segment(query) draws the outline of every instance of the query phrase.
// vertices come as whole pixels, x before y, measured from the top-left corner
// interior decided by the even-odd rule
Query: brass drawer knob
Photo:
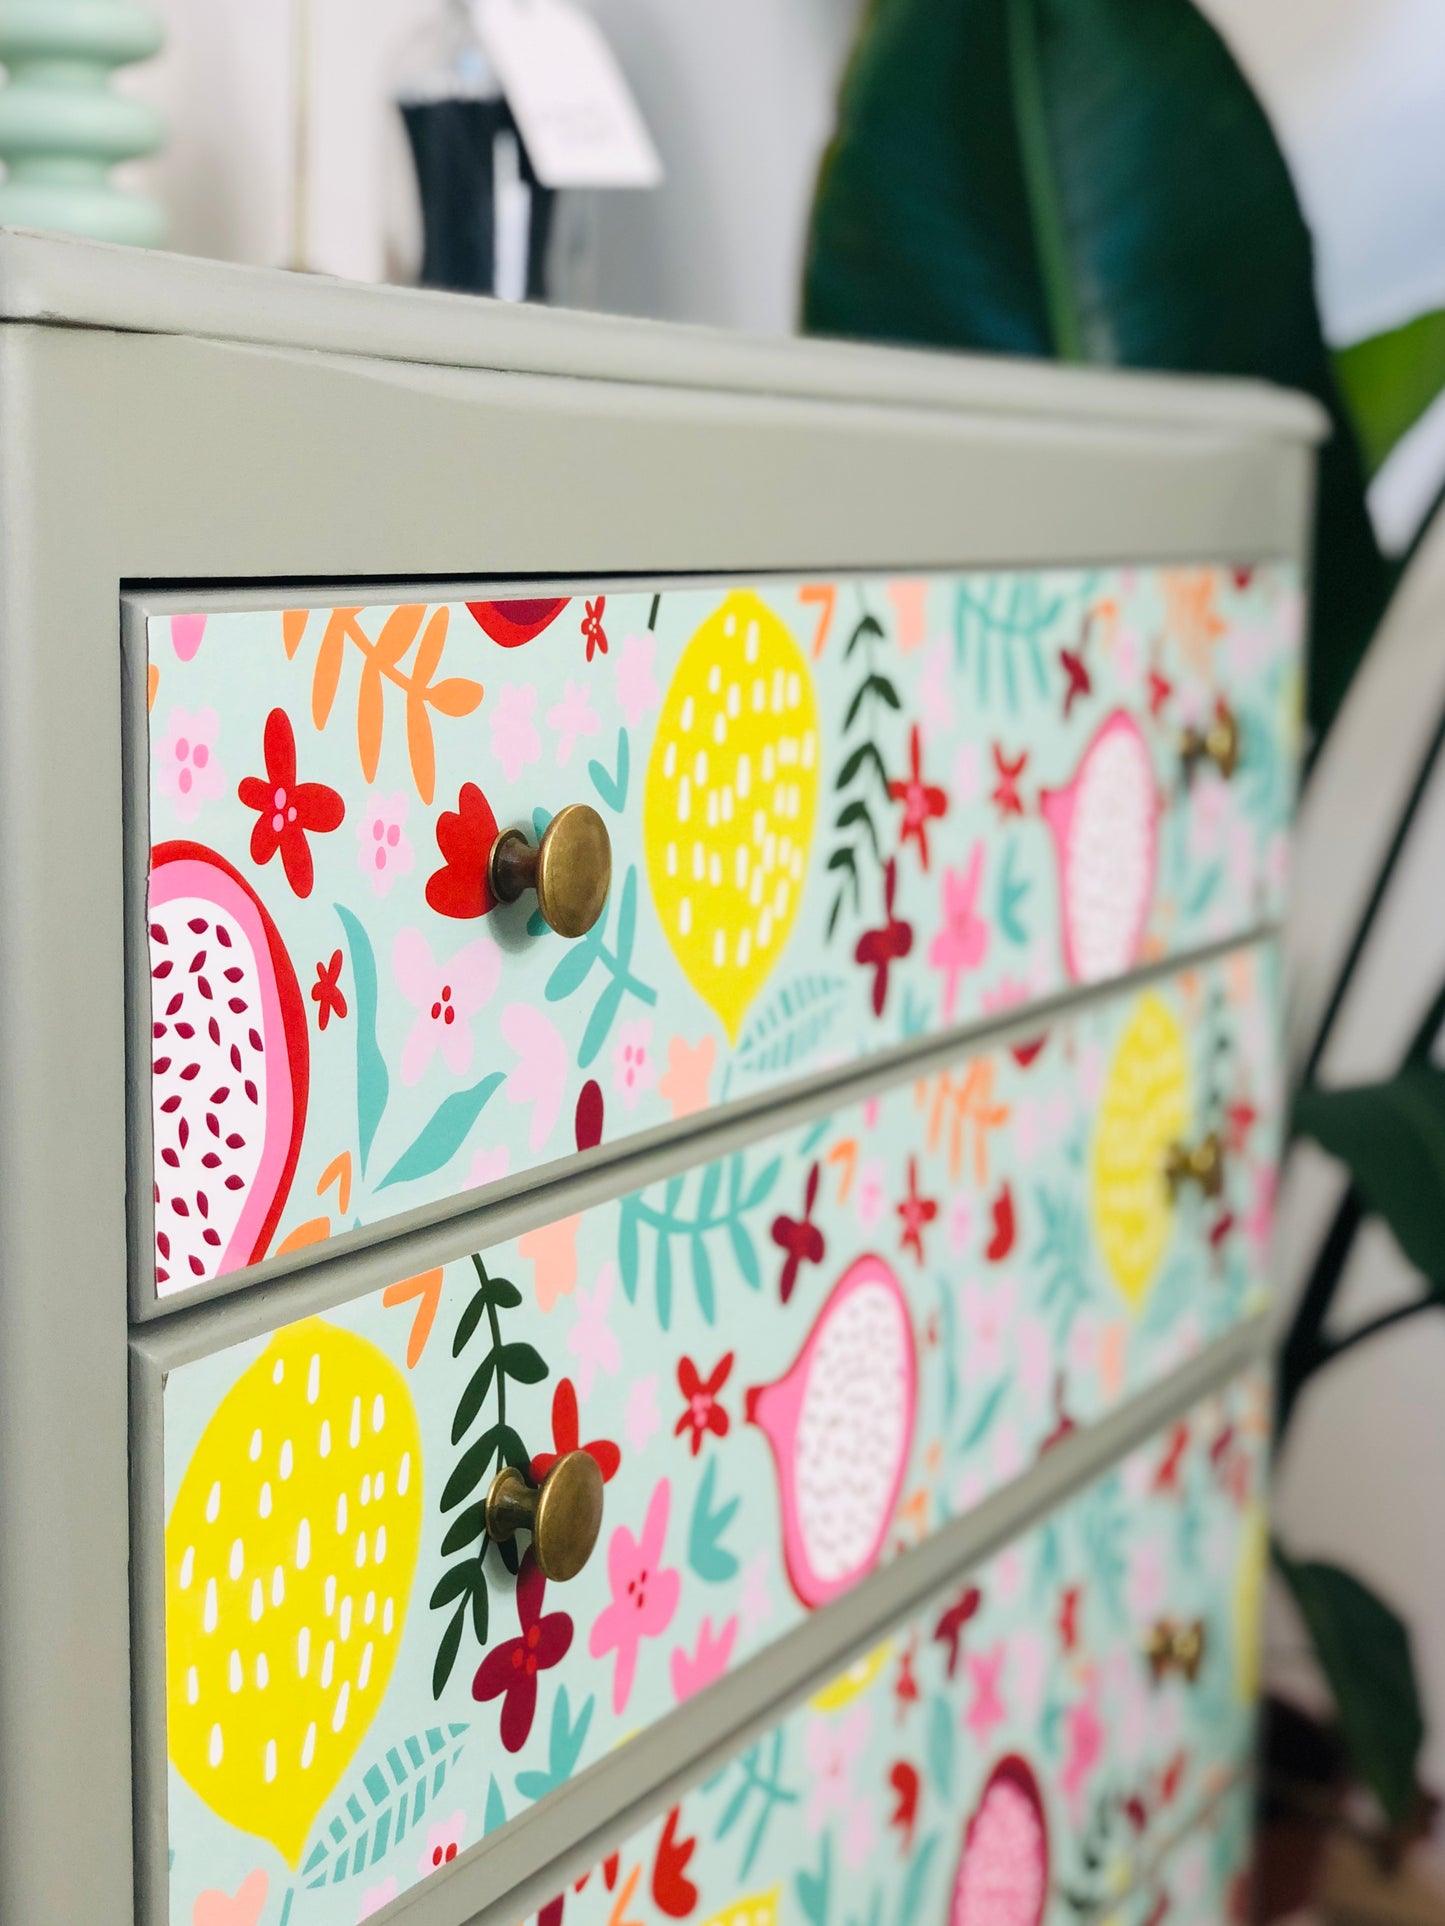
[[[594,1458],[578,1449],[560,1456],[536,1488],[518,1470],[507,1466],[496,1474],[486,1499],[485,1522],[489,1537],[501,1541],[510,1540],[519,1530],[531,1533],[537,1563],[547,1579],[560,1582],[573,1578],[586,1565],[600,1533],[603,1510],[603,1476]]]
[[[1176,1195],[1185,1183],[1195,1183],[1206,1198],[1216,1201],[1223,1192],[1224,1160],[1223,1144],[1217,1132],[1210,1132],[1193,1146],[1178,1144],[1171,1145],[1166,1153],[1165,1174],[1171,1193]]]
[[[586,804],[571,804],[558,811],[534,848],[519,829],[509,828],[499,835],[490,854],[489,875],[493,895],[502,903],[515,902],[526,890],[535,889],[542,918],[558,934],[569,939],[582,936],[595,925],[605,904],[611,881],[611,848],[607,828],[596,811]]]
[[[1240,748],[1240,729],[1236,716],[1222,700],[1216,707],[1214,718],[1203,730],[1191,726],[1185,729],[1180,740],[1180,754],[1187,777],[1192,776],[1195,767],[1202,762],[1212,762],[1224,779],[1229,780],[1238,768]]]
[[[1191,1684],[1197,1679],[1204,1655],[1206,1639],[1205,1626],[1203,1620],[1179,1621],[1165,1618],[1151,1628],[1146,1637],[1144,1652],[1153,1680],[1157,1683],[1170,1674],[1177,1674]]]

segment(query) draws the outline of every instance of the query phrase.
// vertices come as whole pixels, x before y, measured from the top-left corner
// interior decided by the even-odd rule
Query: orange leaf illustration
[[[383,670],[396,668],[416,637],[425,613],[425,605],[399,605],[391,610],[384,621],[374,647],[375,656]]]
[[[849,1138],[839,1141],[826,1153],[827,1163],[842,1165],[838,1197],[839,1204],[847,1202],[856,1168],[859,1144],[855,1138]]]
[[[413,667],[412,678],[415,688],[424,693],[428,689],[440,663],[449,625],[449,609],[443,604],[435,610],[422,636]]]
[[[483,685],[467,678],[448,678],[427,691],[427,701],[440,713],[453,717],[460,717],[472,713],[483,699]]]
[[[324,729],[329,718],[339,684],[344,657],[346,637],[358,612],[355,608],[335,609],[330,615],[319,649],[313,677],[312,704],[313,721],[318,729]]]
[[[294,659],[304,635],[309,618],[310,611],[305,609],[284,610],[282,617],[282,628],[283,642],[288,659]]]
[[[328,1239],[330,1231],[330,1217],[322,1216],[303,1223],[291,1231],[276,1249],[274,1255],[280,1256],[299,1250]]]
[[[406,1359],[408,1367],[414,1369],[422,1356],[431,1333],[440,1303],[444,1272],[439,1267],[389,1286],[383,1291],[382,1300],[384,1306],[393,1307],[414,1299],[419,1299],[408,1341]]]
[[[159,684],[160,672],[158,666],[152,662],[148,669],[148,712],[153,709]]]
[[[817,605],[821,610],[811,649],[812,658],[816,660],[822,653],[831,627],[836,603],[836,586],[832,584],[809,584],[799,588],[799,600],[805,605]]]
[[[343,1151],[327,1165],[316,1186],[316,1195],[321,1196],[334,1181],[338,1186],[338,1207],[343,1217],[349,1209],[352,1180],[352,1159],[349,1151]]]
[[[363,774],[368,783],[374,782],[381,752],[384,720],[384,701],[381,669],[374,660],[368,660],[363,667],[358,694],[357,721],[358,746]],[[424,795],[422,800],[429,801],[430,795]]]
[[[414,780],[422,803],[430,804],[433,799],[435,783],[435,758],[433,733],[425,699],[414,692],[409,694],[406,706],[406,720],[408,749]]]
[[[627,1915],[641,1875],[642,1868],[640,1864],[633,1867],[627,1875],[609,1916],[608,1926],[642,1926],[641,1922]]]

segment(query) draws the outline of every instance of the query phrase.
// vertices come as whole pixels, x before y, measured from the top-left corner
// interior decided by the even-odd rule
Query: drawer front
[[[148,1009],[151,1032],[155,1293],[172,1297],[304,1244],[334,1191],[350,1226],[419,1210],[833,1066],[1265,922],[1279,912],[1293,764],[1299,598],[1293,568],[1083,571],[585,593],[546,600],[153,615],[148,619],[149,763]],[[596,808],[612,840],[612,895],[590,935],[569,943],[545,928],[531,898],[496,906],[485,866],[499,824],[537,835],[565,803]],[[1239,763],[1230,780],[1180,745],[1202,746],[1222,704],[1239,725]]]
[[[167,1373],[162,1390],[166,1540],[142,1538],[141,1561],[165,1561],[170,1833],[177,1918],[196,1891],[252,1870],[308,1892],[306,1919],[343,1919],[353,1893],[325,1911],[342,1841],[369,1864],[424,1800],[443,1796],[471,1812],[469,1839],[657,1719],[1023,1470],[1070,1427],[1097,1418],[1264,1303],[1262,1262],[1277,1143],[1273,952],[1253,948],[1170,984],[1077,1012],[1026,1046],[972,1058],[700,1169]],[[566,1585],[514,1574],[484,1534],[481,1503],[504,1458],[546,1464],[581,1443],[608,1475],[602,1538],[588,1567]],[[1227,1138],[1221,1196],[1172,1195],[1163,1173],[1169,1147],[1215,1128]],[[385,1876],[416,1877],[409,1846]]]
[[[1250,1379],[1205,1404],[911,1621],[616,1853],[537,1916],[536,1926],[606,1926],[620,1918],[645,1926],[686,1917],[707,1926],[878,1921],[880,1926],[1037,1926],[1087,1917],[1132,1886],[1160,1846],[1245,1768],[1250,1748],[1265,1527],[1259,1488],[1267,1433],[1264,1382]],[[1213,1837],[1175,1846],[1121,1918],[1143,1926],[1162,1888],[1200,1897],[1214,1888]],[[1160,1626],[1199,1628],[1201,1652],[1190,1672],[1150,1663]],[[1229,1828],[1217,1843],[1223,1856],[1237,1855],[1238,1840]]]

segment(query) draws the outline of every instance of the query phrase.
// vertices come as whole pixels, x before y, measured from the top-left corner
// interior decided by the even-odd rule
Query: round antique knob
[[[1170,1146],[1166,1154],[1165,1175],[1172,1194],[1176,1194],[1185,1183],[1195,1183],[1206,1198],[1214,1200],[1222,1194],[1224,1171],[1223,1145],[1217,1133],[1211,1132],[1193,1146],[1178,1144]]]
[[[1231,778],[1238,767],[1240,748],[1240,729],[1237,719],[1229,707],[1221,701],[1217,706],[1214,717],[1203,730],[1191,727],[1185,729],[1180,742],[1180,754],[1188,777],[1194,769],[1202,761],[1212,762],[1225,780]]]
[[[580,1449],[560,1456],[537,1488],[529,1484],[523,1474],[510,1466],[500,1470],[493,1481],[486,1500],[485,1523],[490,1538],[509,1541],[517,1531],[531,1532],[537,1563],[547,1578],[559,1582],[573,1578],[587,1562],[600,1532],[603,1508],[603,1477],[595,1459]]]
[[[571,804],[558,811],[534,848],[519,829],[509,828],[499,835],[490,854],[489,873],[493,895],[502,903],[515,902],[526,890],[535,889],[542,918],[557,934],[571,939],[583,935],[596,924],[607,898],[611,876],[611,848],[607,829],[598,813],[586,804]]]

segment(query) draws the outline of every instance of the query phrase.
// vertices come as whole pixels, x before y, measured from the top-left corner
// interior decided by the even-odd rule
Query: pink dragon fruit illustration
[[[877,1560],[896,1507],[912,1443],[917,1401],[917,1372],[914,1336],[907,1299],[893,1271],[878,1257],[866,1254],[851,1264],[833,1288],[793,1365],[779,1381],[746,1392],[746,1418],[765,1433],[775,1458],[782,1508],[785,1565],[796,1595],[809,1609],[825,1604],[857,1582]]]
[[[299,1156],[308,1096],[309,1050],[305,1009],[295,973],[279,933],[252,887],[221,856],[198,844],[175,840],[153,850],[148,899],[152,1018],[152,1104],[154,1140],[156,1287],[162,1297],[256,1261],[264,1256],[286,1200]]]
[[[1073,980],[1092,983],[1118,974],[1138,962],[1155,883],[1159,802],[1150,752],[1136,720],[1124,710],[1116,710],[1100,725],[1066,787],[1041,792],[1040,809],[1054,837],[1059,870],[1065,966]]]
[[[1047,1825],[1040,1792],[1032,1768],[1019,1755],[1008,1755],[994,1767],[966,1830],[951,1899],[949,1926],[1041,1926],[1048,1894],[1049,1862]]]

